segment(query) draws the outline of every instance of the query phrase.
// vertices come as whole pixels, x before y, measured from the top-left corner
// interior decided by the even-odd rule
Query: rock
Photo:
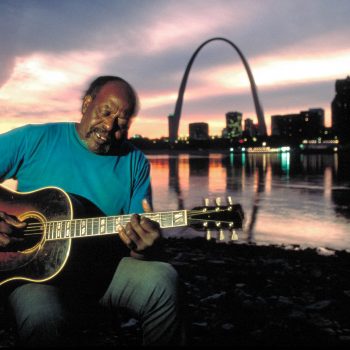
[[[223,291],[219,293],[216,293],[200,300],[200,302],[203,302],[215,300],[221,298],[227,294],[225,293],[227,292]]]
[[[165,239],[162,248],[166,257],[178,271],[183,289],[182,302],[189,335],[188,346],[224,346],[233,347],[282,348],[288,345],[303,347],[345,346],[350,345],[350,254],[346,251],[337,251],[333,254],[319,254],[327,251],[296,246],[286,247],[238,243],[219,245],[203,239]],[[90,328],[78,330],[76,336],[78,343],[94,346],[138,346],[141,342],[139,325],[131,315],[122,316],[119,325],[105,320],[105,313],[100,313],[94,319]],[[0,347],[14,346],[14,328],[5,316],[5,309],[0,307],[0,337]]]
[[[333,302],[334,301],[328,300],[322,300],[307,306],[306,307],[307,310],[318,311],[329,307]]]
[[[229,331],[233,329],[234,327],[235,326],[231,323],[226,323],[224,324],[220,327],[223,327],[221,328],[227,331]]]

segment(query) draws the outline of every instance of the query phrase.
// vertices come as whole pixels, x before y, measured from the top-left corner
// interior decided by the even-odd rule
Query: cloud
[[[75,0],[69,1],[1,0],[0,5],[0,46],[0,106],[6,113],[8,126],[29,121],[66,120],[78,117],[76,113],[80,107],[80,97],[88,82],[97,75],[108,74],[120,75],[132,83],[141,96],[141,113],[136,125],[143,125],[145,134],[149,124],[144,120],[151,120],[167,129],[167,115],[173,112],[179,86],[186,66],[195,49],[204,41],[213,37],[225,37],[238,45],[249,61],[256,80],[266,115],[283,110],[282,101],[286,110],[303,108],[317,103],[321,108],[329,104],[325,86],[333,91],[334,80],[343,78],[349,74],[344,61],[349,61],[348,40],[350,33],[347,15],[350,10],[350,3],[346,0],[296,0],[292,1],[264,0],[177,1],[141,0],[126,1],[99,0],[93,1]],[[221,118],[225,111],[233,109],[242,110],[247,117],[255,113],[246,75],[236,53],[227,45],[221,42],[213,42],[200,52],[191,71],[186,91],[183,112],[185,122],[202,117],[207,120]],[[3,119],[1,128],[5,128]]]
[[[6,116],[6,120],[1,120],[1,132],[8,127],[3,125],[10,125],[7,121],[12,120],[16,121],[10,126],[25,124],[29,121],[36,122],[67,120],[71,118],[78,119],[80,116],[80,101],[83,93],[87,86],[87,82],[91,79],[91,75],[97,75],[105,56],[99,52],[72,52],[61,55],[56,55],[37,52],[29,56],[17,57],[12,74],[9,80],[1,87],[0,106],[3,112]]]

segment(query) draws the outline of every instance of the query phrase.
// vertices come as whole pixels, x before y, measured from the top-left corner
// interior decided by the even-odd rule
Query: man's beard
[[[92,128],[86,135],[86,141],[91,140],[98,148],[94,148],[94,152],[98,154],[111,154],[116,153],[122,144],[127,138],[127,132],[121,132],[121,137],[117,139],[113,136],[117,132],[122,130],[118,129],[111,131],[113,132],[108,133],[101,128]]]

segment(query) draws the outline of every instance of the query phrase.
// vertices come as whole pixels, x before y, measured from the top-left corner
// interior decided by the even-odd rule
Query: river
[[[218,196],[224,204],[227,197],[231,196],[233,201],[241,204],[245,213],[244,229],[239,232],[239,242],[251,241],[260,244],[295,245],[303,247],[322,247],[339,250],[350,249],[350,169],[348,154],[304,154],[282,153],[260,154],[228,154],[212,153],[201,155],[184,153],[179,155],[159,154],[147,154],[151,164],[154,210],[158,211],[184,209],[189,209],[203,204],[203,198],[210,198],[211,205]],[[205,236],[204,232],[198,232],[192,229],[178,229],[164,232],[166,236]]]

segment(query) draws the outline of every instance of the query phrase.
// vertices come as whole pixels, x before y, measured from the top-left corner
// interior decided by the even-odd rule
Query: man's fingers
[[[26,223],[24,222],[19,221],[14,219],[10,217],[9,216],[9,220],[5,221],[9,224],[19,229],[26,227]]]
[[[145,217],[141,217],[140,224],[143,229],[148,232],[151,232],[155,230],[159,230],[159,223],[155,221],[151,220],[150,219]]]
[[[4,233],[0,233],[0,246],[2,247],[6,247],[10,242],[10,238]]]
[[[130,230],[127,231],[124,227],[120,225],[121,226],[117,227],[117,230],[121,239],[125,244],[128,248],[132,250],[136,248],[137,246],[135,242],[133,240],[130,233]]]
[[[11,226],[18,228],[23,228],[27,225],[26,224],[25,222],[22,222],[15,218],[11,216],[4,213],[5,212],[0,212],[0,221],[2,221],[6,223]]]

